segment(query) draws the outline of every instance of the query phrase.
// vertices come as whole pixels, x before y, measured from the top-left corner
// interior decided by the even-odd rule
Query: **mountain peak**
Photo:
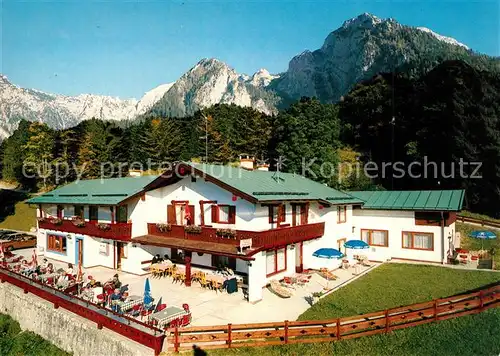
[[[351,19],[344,22],[342,26],[343,28],[354,27],[362,27],[371,28],[380,23],[383,21],[377,17],[369,13],[364,12],[366,13],[361,14],[356,17]]]
[[[4,75],[0,73],[0,84],[10,84],[9,80],[8,80],[7,76]]]

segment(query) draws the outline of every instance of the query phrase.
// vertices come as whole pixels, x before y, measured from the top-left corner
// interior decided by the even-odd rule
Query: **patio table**
[[[170,306],[159,312],[154,313],[150,315],[150,319],[157,321],[157,325],[159,329],[160,328],[174,320],[188,314],[183,308],[178,307],[174,306]]]
[[[44,274],[40,276],[40,278],[43,282],[47,281],[49,278],[53,278],[56,279],[54,278],[58,276],[61,274],[56,273],[52,273],[50,274]]]
[[[143,298],[142,296],[132,295],[125,301],[120,301],[116,300],[112,302],[119,307],[121,311],[127,311],[133,308],[134,306],[139,305],[143,303]]]

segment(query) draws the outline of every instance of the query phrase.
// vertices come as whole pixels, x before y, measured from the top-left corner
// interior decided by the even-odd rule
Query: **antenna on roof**
[[[282,179],[279,174],[281,169],[284,165],[285,160],[287,159],[282,156],[280,156],[276,159],[275,157],[276,165],[276,170],[274,174],[273,173],[273,178],[279,183],[280,180]]]

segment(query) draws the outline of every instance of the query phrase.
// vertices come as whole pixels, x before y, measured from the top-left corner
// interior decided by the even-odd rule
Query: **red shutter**
[[[167,222],[170,224],[177,224],[176,220],[175,207],[174,205],[168,205],[167,208]]]
[[[308,211],[309,205],[307,204],[301,206],[301,224],[308,224]]]
[[[219,207],[216,205],[212,205],[211,208],[211,213],[212,223],[218,223],[219,219]]]
[[[279,220],[281,222],[285,222],[286,220],[286,205],[284,204],[279,206],[280,211]]]
[[[195,206],[193,205],[189,205],[188,207],[188,211],[190,215],[190,218],[189,223],[187,220],[186,224],[191,225],[195,225]]]
[[[274,222],[273,217],[273,209],[274,207],[270,205],[268,206],[269,216],[269,223],[272,224]]]
[[[236,216],[236,207],[234,206],[229,206],[229,212],[228,223],[231,224],[235,224]]]

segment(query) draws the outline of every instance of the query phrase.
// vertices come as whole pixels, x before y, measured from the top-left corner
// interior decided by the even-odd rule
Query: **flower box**
[[[172,227],[171,228],[171,224],[165,223],[158,223],[157,222],[156,227],[159,232],[166,232],[171,231]]]
[[[185,227],[184,225],[184,230],[186,233],[195,234],[200,234],[202,231],[202,227],[193,225],[186,225]]]
[[[56,225],[62,225],[63,222],[62,219],[58,218],[51,218],[50,221],[51,224]]]
[[[81,228],[85,227],[85,221],[81,219],[74,219],[73,221],[73,225],[77,227]]]
[[[237,238],[236,237],[236,232],[235,230],[227,229],[217,229],[216,232],[216,236],[224,238],[233,239]]]
[[[97,226],[97,228],[103,231],[111,230],[109,229],[111,228],[109,224],[105,223],[98,223]]]

